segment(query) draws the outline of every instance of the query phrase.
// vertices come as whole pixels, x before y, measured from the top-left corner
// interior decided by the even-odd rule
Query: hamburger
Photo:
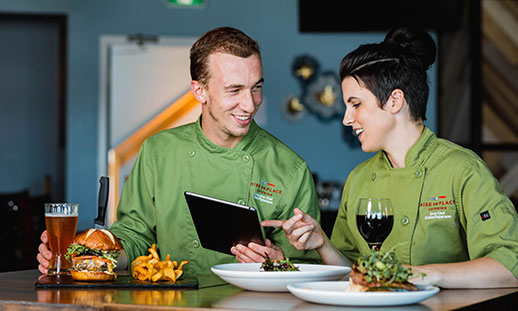
[[[385,253],[372,250],[371,253],[366,254],[358,258],[357,262],[354,263],[351,269],[349,286],[346,291],[362,292],[369,291],[415,291],[419,290],[417,286],[408,281],[409,277],[413,275],[411,268],[406,268],[398,261],[394,252],[389,252]]]
[[[117,259],[123,247],[118,238],[113,235],[109,230],[103,229],[90,229],[77,235],[74,240],[67,250],[66,259],[72,262],[72,267],[70,271],[72,278],[79,281],[109,281],[116,278],[116,274],[114,270],[117,265]]]

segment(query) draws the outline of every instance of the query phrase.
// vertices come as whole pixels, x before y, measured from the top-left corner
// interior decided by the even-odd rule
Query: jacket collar
[[[259,127],[253,119],[248,132],[238,143],[238,144],[231,149],[219,146],[210,141],[204,133],[202,129],[201,124],[202,115],[201,114],[196,123],[195,128],[195,136],[200,146],[210,152],[215,153],[224,153],[238,151],[245,151],[249,148],[258,132]]]
[[[417,141],[408,151],[405,157],[405,168],[410,168],[420,166],[427,160],[432,153],[437,139],[436,135],[429,128],[425,126],[423,132]],[[387,164],[391,167],[390,162],[385,152],[383,152],[383,155]]]

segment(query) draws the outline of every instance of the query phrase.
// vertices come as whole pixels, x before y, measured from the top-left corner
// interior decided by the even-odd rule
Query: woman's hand
[[[304,213],[299,209],[295,207],[294,213],[295,215],[288,220],[265,220],[261,222],[261,226],[268,227],[282,228],[285,232],[286,236],[294,247],[299,250],[311,250],[320,248],[324,245],[325,237],[319,223],[309,215]]]
[[[286,236],[291,244],[298,250],[316,250],[321,257],[324,264],[351,266],[351,261],[338,251],[329,240],[323,231],[318,221],[312,218],[310,215],[306,214],[299,209],[295,207],[294,212],[295,215],[288,220],[265,220],[261,222],[261,226],[268,227],[282,228],[285,232]]]
[[[518,279],[508,269],[495,259],[488,257],[483,257],[463,262],[434,264],[418,266],[410,266],[414,275],[409,281],[413,283],[423,285],[433,285],[445,288],[495,288],[518,287]],[[423,279],[420,275],[421,272],[427,274]]]

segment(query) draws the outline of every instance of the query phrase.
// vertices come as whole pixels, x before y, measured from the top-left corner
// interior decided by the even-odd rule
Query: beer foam
[[[78,217],[78,213],[69,214],[53,213],[45,213],[45,216],[48,217]]]

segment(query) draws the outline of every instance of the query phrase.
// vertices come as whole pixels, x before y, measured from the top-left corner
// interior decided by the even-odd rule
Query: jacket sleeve
[[[330,240],[335,247],[345,256],[352,261],[356,261],[359,256],[359,251],[355,244],[353,240],[353,234],[352,234],[348,224],[348,208],[350,208],[350,202],[348,202],[350,187],[351,175],[347,180],[343,190],[342,197],[337,216],[333,229]]]
[[[320,222],[320,210],[315,186],[312,175],[310,170],[305,162],[301,162],[297,167],[293,175],[289,180],[289,187],[282,199],[281,210],[278,219],[282,220],[286,220],[294,216],[294,209],[298,208]],[[286,257],[295,262],[308,263],[321,263],[320,257],[315,250],[307,251],[300,251],[290,244],[282,228],[276,228],[266,236],[276,245],[281,247]]]
[[[154,243],[156,243],[156,225],[154,199],[155,170],[151,148],[145,142],[142,147],[130,174],[123,188],[117,211],[117,219],[110,229],[121,241],[128,257],[128,270],[129,268],[129,263],[139,256],[148,253],[148,249]]]
[[[462,177],[456,186],[456,197],[461,199],[461,210],[465,215],[461,218],[466,234],[467,243],[470,259],[485,257],[491,257],[498,261],[513,273],[518,278],[518,218],[516,210],[510,200],[504,193],[499,183],[482,160],[469,162],[463,172]]]

